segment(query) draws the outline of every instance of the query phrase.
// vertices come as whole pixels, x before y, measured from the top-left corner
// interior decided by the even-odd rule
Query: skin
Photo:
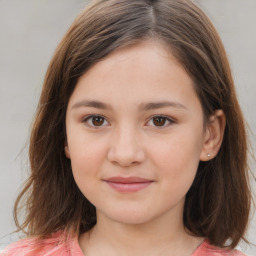
[[[207,161],[216,155],[221,145],[225,123],[224,113],[220,109],[211,117],[205,127],[202,107],[194,89],[193,81],[182,67],[166,48],[164,44],[154,41],[145,41],[133,46],[117,50],[95,65],[79,79],[75,89],[69,100],[66,116],[67,142],[65,148],[66,156],[71,159],[73,174],[77,185],[88,200],[96,207],[97,215],[97,224],[90,232],[81,235],[79,240],[81,248],[85,255],[177,255],[190,255],[202,241],[202,238],[196,238],[190,235],[185,229],[182,220],[185,196],[191,185],[196,174],[199,161]],[[112,188],[106,180],[115,176],[124,177],[139,177],[151,181],[148,186],[135,192],[122,192]]]

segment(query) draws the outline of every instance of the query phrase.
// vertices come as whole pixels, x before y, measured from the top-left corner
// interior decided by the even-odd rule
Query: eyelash
[[[175,120],[169,117],[170,116],[162,115],[155,115],[151,117],[147,123],[149,123],[151,120],[153,123],[154,118],[157,119],[155,118],[160,118],[164,119],[164,125],[160,126],[152,125],[153,126],[159,128],[159,129],[167,127],[175,123]],[[168,123],[168,124],[165,123],[169,122]]]
[[[108,124],[104,124],[105,122],[109,123],[104,116],[98,115],[90,115],[86,117],[85,117],[82,122],[86,124],[88,126],[96,129],[101,127],[108,126]],[[164,119],[161,121],[164,121],[164,124],[159,126],[153,124],[152,126],[160,129],[165,127],[170,126],[170,125],[175,123],[175,120],[167,116],[163,115],[155,115],[151,117],[150,117],[149,121],[146,122],[147,126],[151,126],[151,125],[148,125],[149,122],[154,122],[154,119],[159,118]],[[98,118],[102,119],[99,121],[103,121],[103,123],[99,125],[92,124],[93,118]],[[168,124],[165,123],[169,122],[168,123]],[[92,123],[89,123],[90,122]]]
[[[101,125],[98,126],[91,123],[92,124],[88,123],[91,121],[92,123],[93,118],[99,118],[103,119],[103,121],[104,123],[102,124],[106,123],[104,122],[108,122],[104,116],[98,115],[90,115],[86,117],[85,117],[82,122],[86,124],[87,126],[95,128],[99,128],[103,126],[107,126],[105,125]]]

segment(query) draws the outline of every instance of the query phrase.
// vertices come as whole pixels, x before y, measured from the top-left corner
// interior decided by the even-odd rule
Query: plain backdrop
[[[27,145],[31,123],[36,107],[47,66],[57,45],[72,22],[88,1],[76,0],[0,0],[0,134],[0,248],[18,239],[17,234],[11,234],[15,229],[12,218],[12,210],[14,202],[22,183],[26,179],[29,167],[27,161]],[[213,21],[222,38],[228,54],[236,84],[238,96],[247,121],[251,130],[250,134],[251,142],[255,153],[256,109],[256,28],[256,0],[197,0],[197,2]],[[251,222],[247,239],[256,244],[256,222],[254,217]],[[256,247],[240,243],[242,250],[250,255],[256,255]],[[252,162],[252,170],[255,175],[255,162]],[[255,180],[252,179],[252,185],[255,192]]]

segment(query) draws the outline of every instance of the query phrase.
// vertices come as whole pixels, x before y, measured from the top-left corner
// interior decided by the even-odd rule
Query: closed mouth
[[[104,180],[108,185],[114,189],[119,192],[127,193],[136,192],[143,189],[147,187],[155,181],[139,177],[111,177]]]

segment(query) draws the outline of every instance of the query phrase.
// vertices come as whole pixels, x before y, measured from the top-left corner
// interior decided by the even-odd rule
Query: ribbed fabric
[[[64,233],[62,232],[57,232],[50,238],[43,240],[38,240],[31,238],[21,240],[8,246],[0,255],[3,256],[84,256],[79,245],[78,240],[76,237],[65,238]],[[217,248],[212,246],[205,240],[195,251],[191,256],[246,256],[246,255],[237,250],[225,250]]]
[[[21,240],[10,245],[0,254],[2,256],[84,256],[79,245],[77,237],[71,237],[68,239],[65,237],[63,232],[57,232],[50,238],[43,240],[39,240],[32,238]]]
[[[204,241],[195,251],[191,256],[247,256],[241,252],[237,250],[232,250],[222,249],[215,247],[211,245],[206,241]]]

